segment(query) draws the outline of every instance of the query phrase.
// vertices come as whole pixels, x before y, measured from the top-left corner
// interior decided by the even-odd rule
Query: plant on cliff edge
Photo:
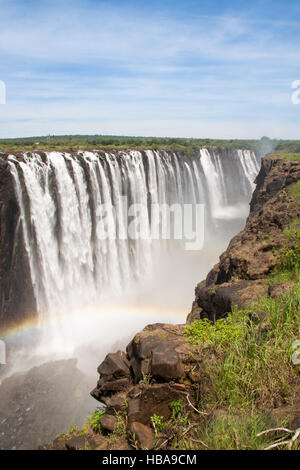
[[[183,408],[183,404],[182,399],[177,399],[179,400],[175,400],[170,403],[169,406],[172,411],[172,415],[175,420],[181,412]]]
[[[194,322],[186,327],[184,334],[193,345],[222,346],[234,343],[236,341],[242,338],[245,333],[245,326],[246,324],[242,317],[237,318],[237,312],[233,312],[225,319],[219,319],[213,324],[209,319],[203,319]]]
[[[151,417],[151,422],[153,426],[156,435],[158,433],[156,432],[162,431],[164,423],[163,422],[163,416],[156,415],[155,412]]]
[[[299,271],[300,267],[300,231],[294,231],[287,234],[286,238],[289,245],[288,247],[281,250],[281,254],[278,265],[278,269],[285,270],[295,272]]]

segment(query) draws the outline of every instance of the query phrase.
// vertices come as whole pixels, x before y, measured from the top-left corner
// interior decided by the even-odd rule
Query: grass
[[[233,344],[244,336],[246,323],[240,319],[240,312],[233,312],[225,319],[217,320],[215,324],[213,324],[207,319],[200,320],[192,323],[185,328],[185,335],[193,345],[201,344],[201,346],[212,346],[216,348],[222,347]]]
[[[103,410],[99,410],[97,409],[91,414],[89,418],[82,431],[82,433],[85,433],[88,428],[91,427],[91,428],[95,433],[99,433],[101,430],[101,425],[100,421],[103,415],[104,415],[104,411]]]
[[[293,161],[300,161],[300,153],[280,153],[281,156],[288,160]]]
[[[252,412],[246,415],[242,414],[217,416],[200,434],[200,438],[210,449],[227,450],[255,450],[262,449],[271,443],[270,436],[258,437],[256,435],[273,426],[267,413],[262,413],[259,415],[253,410]]]
[[[233,311],[226,320],[218,320],[214,325],[203,319],[186,327],[185,334],[193,345],[198,349],[199,359],[203,366],[204,375],[198,407],[203,410],[221,410],[221,415],[209,420],[199,428],[198,436],[211,449],[259,449],[271,444],[275,435],[256,437],[258,433],[273,426],[266,411],[292,404],[299,394],[300,381],[299,376],[300,366],[294,365],[291,360],[293,342],[300,339],[300,232],[296,230],[297,224],[295,220],[285,232],[284,236],[287,240],[287,245],[283,247],[276,269],[269,279],[269,285],[288,280],[291,288],[277,298],[265,296],[252,306],[251,311],[263,311],[266,315],[258,324],[250,320],[249,311]],[[210,348],[211,354],[206,350],[203,355],[203,348]],[[281,425],[287,424],[283,421]]]
[[[228,148],[242,148],[256,150],[259,141],[251,140],[240,140],[204,139],[178,138],[164,137],[166,138],[150,137],[109,136],[96,135],[92,136],[76,135],[70,136],[53,136],[10,139],[4,139],[0,140],[0,150],[5,151],[14,151],[51,150],[82,149],[90,148],[108,150],[110,149],[125,150],[129,148],[134,149],[155,149],[162,150],[181,151],[191,156],[198,152],[199,147]]]

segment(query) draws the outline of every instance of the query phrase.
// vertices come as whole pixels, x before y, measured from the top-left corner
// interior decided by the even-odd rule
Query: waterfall
[[[241,214],[233,209],[240,204],[248,204],[254,187],[254,180],[259,168],[255,154],[247,150],[235,150],[224,155],[216,150],[200,149],[198,157],[188,158],[173,152],[147,150],[143,152],[138,151],[114,152],[90,151],[71,153],[50,152],[42,153],[25,153],[21,156],[9,155],[8,160],[14,183],[24,236],[24,241],[30,267],[31,279],[40,315],[55,313],[102,301],[111,295],[120,296],[150,274],[153,264],[159,262],[161,250],[169,247],[170,243],[152,240],[153,229],[161,224],[159,216],[152,208],[156,205],[191,204],[204,204],[206,213],[205,236],[210,238],[222,220],[234,220],[247,216],[247,209]],[[127,225],[141,237],[126,237]],[[134,222],[138,215],[138,223]]]

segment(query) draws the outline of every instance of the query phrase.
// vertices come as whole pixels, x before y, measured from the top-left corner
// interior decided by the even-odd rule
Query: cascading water
[[[249,202],[254,186],[254,180],[259,168],[258,160],[253,152],[246,150],[235,150],[224,156],[217,151],[201,149],[198,158],[188,159],[172,152],[159,151],[97,152],[80,152],[73,154],[55,152],[24,154],[21,158],[10,155],[8,159],[13,178],[23,226],[24,238],[30,266],[31,277],[40,316],[46,313],[50,315],[103,301],[108,297],[122,295],[151,273],[153,264],[168,243],[158,243],[151,239],[151,229],[160,223],[157,214],[151,211],[152,204],[204,204],[206,212],[205,235],[210,238],[221,220],[233,220],[246,215],[245,209],[241,215],[238,209]],[[128,206],[139,207],[140,232],[144,235],[137,239],[127,239],[126,232],[127,214],[120,202],[125,195],[128,200]],[[104,218],[100,208],[114,206],[116,217],[112,217],[109,210]],[[129,212],[130,217],[138,214]]]

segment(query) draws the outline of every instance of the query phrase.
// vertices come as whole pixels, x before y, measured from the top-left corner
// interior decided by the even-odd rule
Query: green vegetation
[[[285,159],[293,161],[300,161],[300,153],[292,153],[294,154],[287,153],[283,153],[281,154]]]
[[[263,413],[258,416],[253,412],[248,415],[226,415],[216,416],[201,434],[201,440],[203,440],[210,449],[227,450],[256,450],[265,448],[271,443],[269,435],[258,437],[256,435],[273,426],[267,413]]]
[[[296,199],[300,199],[300,182],[297,182],[297,183],[293,185],[289,192],[289,194],[290,196],[295,198]]]
[[[300,231],[295,231],[285,236],[288,238],[288,244],[289,246],[282,249],[278,267],[279,272],[282,271],[286,271],[293,274],[298,275],[300,268]]]
[[[211,323],[208,319],[205,319],[194,322],[186,327],[185,331],[185,335],[194,346],[198,344],[208,346],[221,347],[232,344],[241,339],[245,334],[245,326],[246,324],[241,318],[240,312],[234,312],[225,319],[216,320],[215,324]]]
[[[95,410],[90,416],[89,420],[88,420],[84,429],[85,430],[90,426],[95,433],[97,433],[101,431],[101,426],[100,421],[103,415],[104,415],[104,411],[100,410]]]
[[[22,138],[6,139],[0,139],[0,151],[19,151],[52,150],[63,151],[85,149],[98,149],[106,150],[115,149],[119,150],[136,149],[136,150],[147,149],[168,150],[182,152],[189,156],[194,156],[200,147],[221,148],[237,148],[255,150],[258,154],[267,153],[273,151],[278,153],[287,152],[295,153],[300,152],[300,141],[282,141],[272,140],[266,137],[259,140],[249,140],[233,139],[229,140],[221,139],[209,139],[161,137],[142,137],[120,136],[98,135],[48,135]]]
[[[172,416],[174,419],[178,419],[177,418],[181,412],[183,408],[183,404],[182,399],[177,399],[179,400],[173,401],[171,402],[169,406],[172,411]]]
[[[121,150],[134,149],[138,150],[145,149],[170,150],[172,151],[183,152],[187,155],[191,156],[195,155],[200,147],[227,148],[242,148],[256,150],[259,142],[254,140],[229,140],[207,139],[175,138],[167,137],[163,138],[151,137],[104,136],[100,135],[88,136],[73,135],[75,136],[55,136],[9,139],[4,139],[0,140],[0,150],[7,151],[57,150],[65,151],[69,149],[77,150],[78,149],[100,149],[105,150],[114,149]]]
[[[285,152],[283,153],[294,154],[299,154],[300,152],[300,140],[278,140],[277,142],[276,140],[276,145],[275,150],[280,153]]]
[[[265,296],[258,302],[252,305],[251,311],[266,312],[260,321],[251,321],[250,311],[235,311],[228,316],[228,320],[219,320],[214,324],[204,319],[186,327],[185,334],[198,351],[199,359],[203,363],[204,375],[199,402],[199,409],[209,411],[216,410],[216,418],[208,420],[204,426],[199,427],[198,437],[211,449],[260,449],[272,444],[278,435],[270,433],[257,436],[257,434],[274,426],[265,410],[292,405],[299,394],[299,366],[293,364],[291,358],[293,342],[300,339],[300,277],[299,273],[300,259],[300,232],[297,228],[300,221],[294,220],[282,236],[285,242],[278,262],[273,274],[269,278],[269,285],[288,280],[290,288],[278,297]],[[299,441],[279,447],[282,448],[300,448]],[[277,425],[286,425],[283,418]]]

